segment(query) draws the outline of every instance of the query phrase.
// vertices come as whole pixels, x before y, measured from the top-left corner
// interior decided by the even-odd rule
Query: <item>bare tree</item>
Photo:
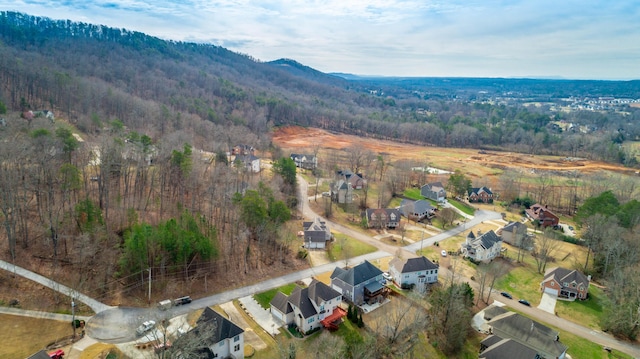
[[[553,253],[557,250],[560,245],[560,242],[554,238],[553,228],[547,227],[544,231],[542,235],[537,237],[535,241],[534,250],[532,254],[536,262],[538,272],[544,274],[548,260],[552,258]]]
[[[443,223],[443,228],[444,228],[448,225],[452,225],[455,220],[458,216],[458,215],[454,209],[446,207],[439,211],[438,215],[442,221]]]

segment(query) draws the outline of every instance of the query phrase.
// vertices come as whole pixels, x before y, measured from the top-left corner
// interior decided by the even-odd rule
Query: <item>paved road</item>
[[[93,311],[97,313],[110,308],[111,307],[73,289],[56,282],[55,281],[28,270],[10,263],[0,260],[0,268],[15,274],[31,280],[70,297],[74,297],[79,301],[90,307]]]
[[[190,304],[161,311],[156,308],[114,308],[94,300],[78,292],[76,297],[98,313],[87,321],[87,336],[108,343],[122,343],[135,340],[135,328],[144,321],[149,319],[160,320],[188,313],[193,310],[224,303],[232,300],[268,290],[333,270],[337,266],[346,266],[345,261],[338,261],[288,274],[283,276],[262,281],[253,285],[235,289],[208,297],[195,300]],[[338,224],[327,222],[332,228],[358,240],[374,245],[380,251],[349,259],[350,264],[359,263],[365,260],[374,260],[395,254],[400,248],[406,256],[416,256],[415,252],[422,246],[427,246],[460,233],[484,221],[502,218],[498,213],[490,211],[477,211],[475,217],[462,225],[419,242],[403,247],[397,247],[388,245],[359,232]],[[536,319],[570,332],[597,343],[619,350],[640,359],[640,347],[619,341],[607,334],[584,327],[535,308],[526,307],[514,301],[503,300],[507,306],[511,306]],[[72,293],[71,289],[34,273],[1,261],[0,267],[67,294]],[[307,218],[313,218],[317,215],[309,208],[307,201],[302,201],[302,213]],[[299,176],[300,198],[307,198],[307,183]],[[496,299],[498,294],[494,291],[491,298]],[[470,282],[473,286],[476,282]]]

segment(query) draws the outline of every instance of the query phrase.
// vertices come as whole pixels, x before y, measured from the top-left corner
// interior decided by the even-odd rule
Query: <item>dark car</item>
[[[530,304],[527,300],[523,299],[520,299],[518,302],[524,305],[529,306],[530,306]]]
[[[504,297],[508,298],[509,299],[513,299],[511,294],[510,294],[507,292],[501,292],[500,294]]]
[[[191,303],[192,301],[192,299],[188,296],[183,296],[185,297],[181,297],[174,300],[174,305],[177,306]]]

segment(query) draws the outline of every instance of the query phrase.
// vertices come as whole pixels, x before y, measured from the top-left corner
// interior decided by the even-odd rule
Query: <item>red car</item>
[[[63,359],[63,357],[65,354],[63,350],[60,349],[48,354],[51,359]]]

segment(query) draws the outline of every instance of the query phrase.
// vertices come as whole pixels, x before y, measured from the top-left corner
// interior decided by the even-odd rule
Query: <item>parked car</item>
[[[569,230],[574,231],[574,227],[570,225],[568,227]]]
[[[518,302],[524,305],[529,306],[530,306],[530,304],[527,300],[523,299],[520,299]]]
[[[383,272],[383,278],[388,281],[392,281],[393,278],[392,277],[388,272]]]
[[[155,327],[156,323],[155,321],[151,320],[150,320],[142,323],[136,330],[136,334],[139,336],[141,336]]]
[[[174,300],[174,305],[176,306],[188,304],[192,302],[192,299],[188,296],[184,296]]]
[[[441,253],[442,256],[445,257],[447,256],[447,254],[446,250],[442,250]]]
[[[508,298],[509,299],[513,299],[511,294],[510,294],[507,292],[501,292],[500,294],[504,297]]]

